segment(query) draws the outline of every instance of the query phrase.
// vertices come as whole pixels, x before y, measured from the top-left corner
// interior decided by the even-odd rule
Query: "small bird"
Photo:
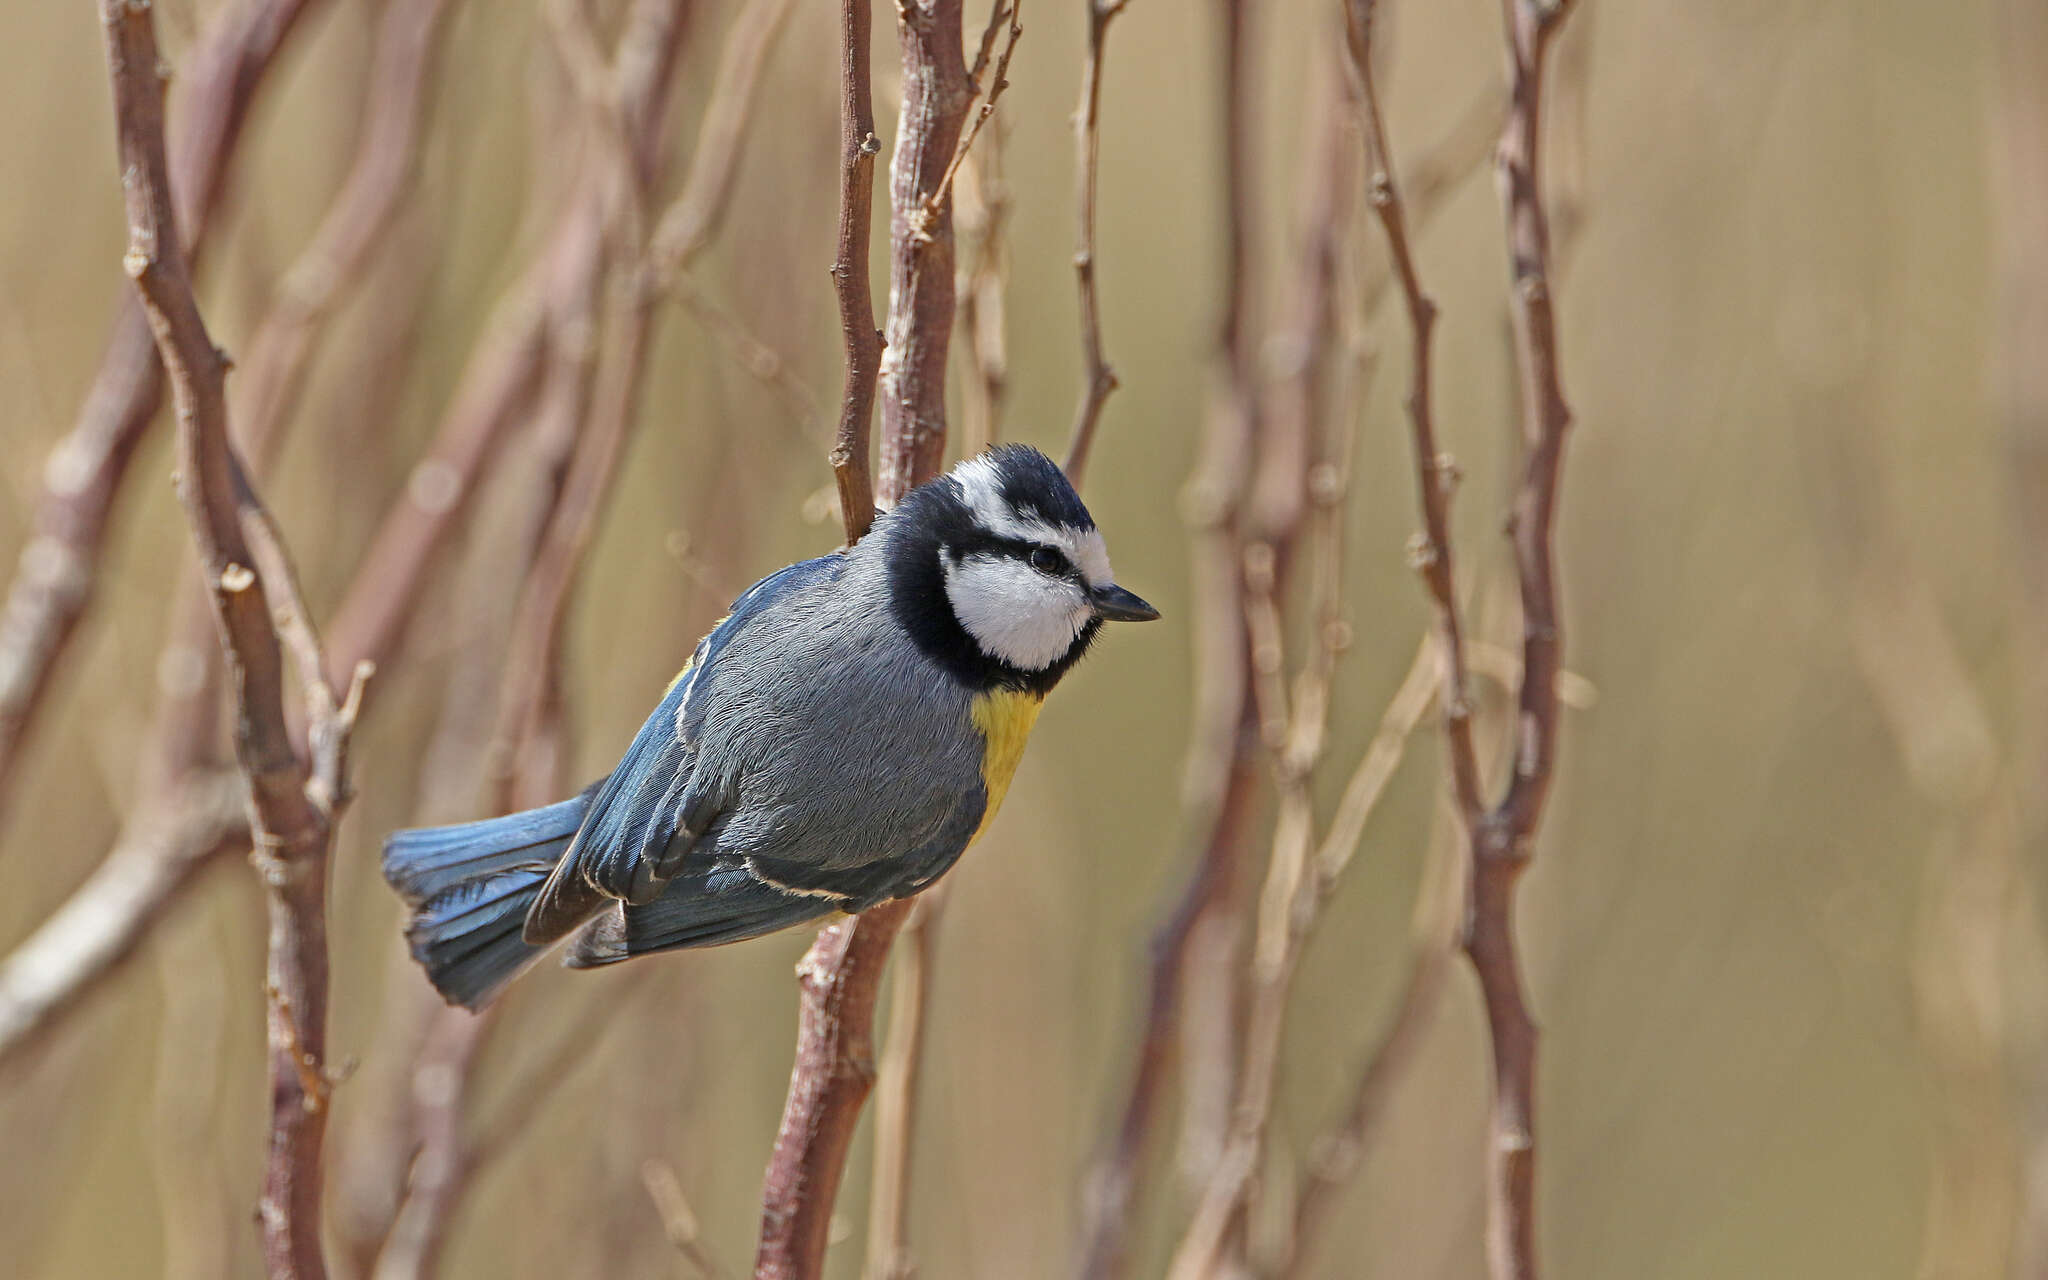
[[[1156,620],[1155,608],[1115,583],[1102,536],[1063,472],[1037,449],[1011,444],[986,451],[910,492],[853,547],[786,567],[747,590],[701,642],[611,773],[573,799],[495,819],[393,833],[384,845],[383,874],[407,905],[410,952],[449,1002],[479,1009],[541,952],[573,934],[564,963],[580,969],[653,952],[725,944],[914,894],[936,881],[986,828],[1000,806],[1045,696],[1089,648],[1103,622]]]

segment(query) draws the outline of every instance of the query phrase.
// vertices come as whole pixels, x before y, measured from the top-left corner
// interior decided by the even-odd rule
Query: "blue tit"
[[[1089,648],[1103,622],[1154,620],[1157,610],[1115,583],[1103,538],[1069,481],[1042,452],[1012,444],[983,453],[911,492],[854,547],[786,567],[750,588],[703,640],[609,775],[572,800],[495,819],[394,833],[384,845],[383,874],[407,905],[410,951],[446,1000],[477,1009],[545,950],[566,939],[569,967],[602,966],[652,952],[726,944],[918,893],[948,870],[997,813],[1046,695]]]

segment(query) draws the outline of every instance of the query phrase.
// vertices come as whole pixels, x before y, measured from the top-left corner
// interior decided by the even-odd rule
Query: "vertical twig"
[[[902,68],[903,107],[891,169],[891,289],[879,385],[883,436],[880,453],[881,495],[888,502],[940,470],[946,436],[946,362],[954,315],[954,240],[950,189],[945,185],[973,96],[962,41],[962,0],[903,0],[898,9]]]
[[[1540,108],[1544,58],[1572,0],[1502,0],[1508,47],[1510,108],[1496,155],[1511,266],[1511,298],[1526,464],[1510,521],[1525,633],[1510,780],[1498,805],[1485,807],[1473,744],[1447,528],[1447,503],[1457,471],[1436,449],[1428,393],[1429,335],[1435,312],[1416,278],[1371,77],[1371,0],[1350,0],[1345,9],[1352,68],[1361,85],[1371,162],[1377,167],[1370,189],[1400,275],[1414,339],[1414,389],[1410,402],[1424,529],[1414,556],[1436,603],[1445,674],[1444,710],[1455,801],[1467,847],[1472,883],[1461,945],[1479,980],[1492,1048],[1494,1086],[1489,1139],[1488,1258],[1495,1280],[1532,1280],[1537,1272],[1534,1208],[1536,1030],[1524,997],[1513,931],[1514,892],[1528,859],[1552,778],[1559,707],[1557,689],[1561,647],[1552,533],[1563,446],[1571,415],[1560,390],[1547,225],[1539,181]]]
[[[227,362],[208,334],[194,296],[172,208],[163,137],[163,88],[151,9],[117,0],[101,0],[130,235],[124,266],[134,280],[172,388],[178,422],[179,495],[188,515],[233,678],[236,752],[249,786],[251,830],[269,904],[268,1026],[271,1106],[269,1150],[259,1211],[267,1270],[272,1277],[323,1278],[320,1238],[321,1160],[328,1092],[324,1054],[327,976],[325,901],[326,858],[338,809],[347,799],[347,748],[368,667],[358,668],[346,699],[337,699],[325,678],[325,663],[275,528],[230,451],[224,381]],[[309,758],[295,751],[284,708],[283,650],[288,645],[302,677],[307,705]]]
[[[988,140],[970,162],[967,198],[956,209],[961,228],[972,235],[971,253],[957,278],[961,332],[972,370],[964,380],[959,452],[964,458],[982,452],[999,440],[1008,379],[1006,295],[1010,266],[1007,233],[1012,200],[1005,175],[1006,126],[1000,119],[992,121]]]
[[[902,933],[900,952],[892,983],[890,1020],[877,1085],[874,1158],[869,1217],[869,1235],[864,1280],[911,1280],[916,1271],[909,1243],[909,1204],[912,1182],[915,1108],[920,1080],[936,948],[937,928],[943,916],[945,886],[939,885],[919,896]]]
[[[1088,32],[1079,103],[1074,124],[1076,135],[1077,244],[1074,259],[1079,294],[1081,342],[1084,362],[1083,381],[1063,469],[1077,489],[1081,486],[1103,407],[1119,381],[1103,350],[1096,278],[1096,216],[1100,143],[1099,130],[1101,86],[1107,33],[1112,22],[1124,9],[1129,0],[1087,0]]]
[[[840,174],[836,256],[831,270],[846,355],[841,409],[830,459],[848,543],[858,541],[872,523],[875,497],[871,469],[870,433],[884,338],[875,323],[869,271],[873,169],[879,143],[874,130],[870,60],[872,21],[870,0],[841,0]]]
[[[1540,113],[1544,56],[1574,0],[1503,0],[1510,60],[1510,108],[1499,152],[1499,178],[1511,260],[1511,300],[1526,456],[1524,477],[1510,519],[1523,618],[1523,670],[1508,792],[1474,833],[1471,908],[1462,945],[1481,983],[1493,1049],[1494,1099],[1490,1126],[1489,1259],[1496,1280],[1534,1280],[1538,1267],[1534,1201],[1536,1028],[1526,1006],[1514,937],[1514,893],[1527,864],[1553,776],[1559,707],[1557,685],[1563,643],[1555,574],[1553,528],[1564,444],[1572,416],[1561,391],[1550,267],[1549,235],[1540,184]]]

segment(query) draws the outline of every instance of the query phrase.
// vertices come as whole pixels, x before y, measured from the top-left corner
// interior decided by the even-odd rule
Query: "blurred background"
[[[1583,4],[1558,44],[1549,122],[1564,384],[1577,412],[1559,526],[1572,686],[1559,781],[1521,902],[1522,942],[1542,1041],[1540,1226],[1550,1269],[1576,1278],[2048,1276],[2048,1004],[2040,888],[2048,620],[2048,26],[2034,1]],[[1107,47],[1097,257],[1106,349],[1119,374],[1085,485],[1124,582],[1159,604],[1168,621],[1109,635],[1051,700],[999,824],[953,875],[936,945],[908,1222],[921,1276],[1042,1277],[1072,1272],[1087,1169],[1118,1118],[1144,1003],[1146,940],[1186,876],[1194,601],[1182,493],[1211,404],[1224,281],[1218,23],[1213,7],[1131,0]],[[534,492],[560,479],[546,373],[506,417],[381,669],[354,753],[359,794],[333,854],[331,1057],[355,1065],[334,1095],[328,1200],[336,1270],[365,1275],[393,1221],[420,1116],[453,1124],[458,1155],[437,1266],[446,1277],[692,1275],[645,1183],[682,1192],[709,1254],[738,1274],[754,1249],[761,1175],[788,1079],[801,934],[586,974],[538,969],[467,1042],[402,955],[399,906],[376,873],[379,839],[393,827],[479,815],[495,802],[484,749]],[[265,482],[321,619],[332,617],[391,503],[447,511],[456,478],[417,461],[535,278],[549,297],[548,362],[603,368],[613,304],[601,274],[563,287],[560,217],[594,185],[568,5],[447,2],[425,66],[414,175],[340,279],[292,273],[351,169],[369,102],[392,103],[375,2],[307,2],[256,90],[207,227],[201,294],[215,336],[240,359],[278,305],[329,287]],[[841,372],[830,265],[836,201],[837,28],[833,6],[797,0],[763,65],[723,224],[649,318],[645,382],[564,619],[546,743],[518,786],[564,793],[606,770],[700,634],[748,582],[839,541],[825,457]],[[192,858],[118,963],[0,1049],[0,1238],[21,1276],[259,1275],[253,1212],[265,1125],[262,895],[243,857]],[[0,5],[0,339],[0,565],[37,544],[37,514],[124,297],[122,212],[100,34],[90,5]],[[204,684],[180,620],[189,554],[161,413],[119,487],[93,598],[20,745],[0,819],[0,951],[24,946],[161,795],[164,708]],[[1395,156],[1442,169],[1443,193],[1415,228],[1422,272],[1441,305],[1438,430],[1466,472],[1455,524],[1475,634],[1500,646],[1518,637],[1503,539],[1514,417],[1499,205],[1466,118],[1488,122],[1503,63],[1496,5],[1395,3],[1381,81]],[[994,200],[1005,388],[996,431],[1062,454],[1082,373],[1074,280],[1073,130],[1087,13],[1030,2],[1001,108],[961,179],[962,265],[985,250]],[[1263,1206],[1282,1205],[1318,1155],[1408,982],[1440,799],[1437,735],[1423,722],[1302,958],[1282,1060]],[[1303,1275],[1467,1276],[1480,1273],[1487,1056],[1476,986],[1454,967]],[[1355,636],[1338,669],[1317,811],[1324,820],[1410,664],[1429,616],[1403,551],[1416,522],[1397,304],[1343,322],[1370,361],[1356,397],[1343,607]],[[1268,373],[1287,364],[1283,327],[1339,44],[1331,3],[1252,5],[1253,318]],[[696,0],[649,143],[654,210],[684,179],[738,3]],[[1138,1190],[1131,1273],[1157,1276],[1187,1223],[1200,1138],[1170,1098]],[[157,18],[179,91],[207,33],[258,0],[163,0]],[[860,1275],[870,1183],[867,1129],[850,1160],[830,1274]],[[897,100],[891,7],[878,5],[875,60],[885,164]],[[955,439],[988,420],[967,338],[955,340]],[[1353,216],[1343,232],[1352,274],[1385,268],[1376,228]],[[579,21],[607,57],[626,6],[605,0]],[[1272,801],[1261,791],[1246,855],[1263,868]],[[1484,685],[1481,730],[1498,739],[1500,690]],[[886,216],[876,218],[877,299],[886,289]]]

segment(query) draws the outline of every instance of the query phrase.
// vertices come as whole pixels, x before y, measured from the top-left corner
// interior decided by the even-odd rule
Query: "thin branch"
[[[902,934],[902,947],[893,976],[890,1021],[878,1078],[865,1280],[910,1280],[917,1273],[909,1239],[909,1203],[911,1194],[916,1111],[936,950],[937,931],[947,898],[942,884],[920,895]]]
[[[1225,209],[1224,308],[1216,346],[1216,388],[1209,401],[1201,452],[1186,499],[1195,567],[1196,704],[1184,793],[1194,852],[1186,882],[1150,942],[1147,1004],[1142,1031],[1112,1139],[1089,1172],[1084,1195],[1080,1274],[1085,1280],[1112,1280],[1126,1273],[1138,1178],[1173,1062],[1176,1037],[1201,1050],[1182,1054],[1186,1092],[1184,1158],[1205,1179],[1219,1156],[1234,1083],[1240,1005],[1237,972],[1247,884],[1245,827],[1257,796],[1257,713],[1249,692],[1251,656],[1245,626],[1240,510],[1261,422],[1253,334],[1255,285],[1251,260],[1258,222],[1253,178],[1250,7],[1241,0],[1220,0],[1221,109],[1217,123],[1224,155],[1222,195]]]
[[[999,440],[1008,379],[1006,295],[1010,265],[1007,232],[1012,201],[1004,174],[1005,126],[1001,119],[993,121],[987,141],[965,166],[966,184],[955,188],[967,196],[955,206],[958,225],[971,237],[968,264],[960,271],[957,284],[961,332],[972,374],[963,380],[963,415],[959,451],[963,457],[980,453]]]
[[[904,103],[891,168],[891,289],[879,388],[883,436],[880,452],[880,487],[886,500],[939,471],[946,437],[946,371],[954,313],[954,240],[950,191],[945,184],[973,96],[962,44],[962,0],[903,0],[898,9]]]
[[[1083,383],[1063,469],[1077,489],[1081,486],[1104,405],[1119,384],[1103,350],[1096,278],[1096,219],[1100,141],[1100,101],[1107,33],[1113,20],[1122,12],[1129,0],[1089,0],[1087,50],[1084,58],[1080,102],[1075,119],[1076,142],[1077,244],[1074,259],[1079,294],[1081,343],[1084,362]]]
[[[890,945],[912,906],[911,900],[894,900],[824,929],[798,966],[799,1030],[789,1094],[764,1183],[761,1240],[755,1266],[755,1280],[811,1280],[820,1275],[838,1186],[860,1109],[874,1081],[873,1012]]]
[[[444,1007],[431,1022],[425,1046],[410,1067],[412,1130],[417,1139],[417,1152],[412,1161],[405,1194],[376,1263],[371,1280],[416,1280],[432,1274],[452,1215],[468,1177],[470,1161],[462,1135],[466,1082],[495,1019],[462,1011],[452,1017]]]
[[[231,409],[239,440],[260,473],[282,423],[295,407],[318,333],[337,306],[359,282],[415,179],[429,73],[436,60],[448,10],[446,0],[388,6],[379,22],[354,161],[313,237],[279,282],[273,301],[238,364]]]
[[[650,259],[656,287],[660,287],[688,268],[718,233],[730,201],[756,99],[755,88],[788,18],[794,0],[748,0],[731,23],[682,189],[661,218],[651,240]]]
[[[1405,985],[1383,1035],[1364,1061],[1342,1119],[1311,1144],[1305,1175],[1297,1197],[1286,1253],[1270,1274],[1277,1280],[1287,1280],[1305,1274],[1339,1191],[1356,1175],[1398,1082],[1406,1075],[1432,1022],[1453,957],[1448,946],[1418,943]]]
[[[212,341],[198,309],[173,214],[163,136],[163,89],[151,10],[116,0],[101,0],[130,234],[124,266],[135,281],[178,408],[179,495],[187,511],[234,678],[236,752],[249,786],[252,839],[269,904],[270,1147],[259,1208],[267,1270],[272,1277],[324,1277],[320,1241],[321,1155],[327,1114],[324,1059],[327,987],[325,916],[326,858],[338,809],[347,799],[347,747],[368,666],[357,668],[346,697],[335,697],[282,546],[231,451],[227,430],[226,361]],[[292,629],[310,652],[301,656],[312,759],[299,756],[286,719],[282,652],[270,608],[273,598],[293,614]]]
[[[545,521],[535,523],[496,698],[496,727],[484,752],[493,811],[505,812],[546,803],[561,793],[561,635],[569,603],[637,414],[655,312],[652,256],[641,242],[648,183],[661,179],[660,156],[645,170],[635,160],[637,140],[658,128],[682,42],[682,0],[640,0],[629,18],[616,54],[604,71],[604,97],[619,110],[593,112],[593,127],[615,134],[611,144],[594,150],[611,161],[584,190],[591,221],[608,229],[598,253],[578,260],[583,274],[560,282],[553,307],[587,313],[609,267],[613,278],[595,363],[576,351],[554,351],[540,420],[531,436],[542,470],[560,481],[547,489]],[[376,1262],[378,1280],[414,1280],[432,1273],[479,1158],[461,1131],[477,1044],[496,1017],[449,1008],[435,1012],[427,1048],[446,1046],[446,1089],[414,1108],[420,1147],[408,1193]],[[596,322],[587,316],[559,316],[557,348]],[[730,185],[731,166],[699,167],[704,181]],[[707,241],[680,244],[678,263],[686,263]],[[708,118],[722,119],[715,100]],[[651,48],[659,58],[634,56]]]
[[[950,198],[939,196],[936,223],[921,227],[919,216],[960,136],[970,99],[961,30],[961,0],[906,0],[898,10],[905,100],[892,173],[892,285],[881,393],[884,425],[880,497],[890,503],[938,472],[946,438],[946,359],[954,312],[953,236]],[[897,899],[825,928],[799,965],[799,1027],[789,1093],[764,1182],[761,1235],[755,1266],[756,1280],[814,1280],[820,1273],[836,1194],[859,1113],[874,1080],[872,1018],[890,946],[913,904]],[[839,263],[852,272],[859,263],[849,236],[865,236],[859,153],[872,147],[871,94],[864,51],[868,25],[864,0],[846,0],[842,13],[842,189]],[[850,542],[865,528],[871,509],[848,501],[845,470],[863,433],[868,390],[860,386],[855,329],[868,312],[850,305],[860,294],[836,268],[849,355],[847,402],[834,462],[841,475],[842,513]]]
[[[1148,1004],[1136,1060],[1114,1141],[1092,1171],[1086,1198],[1082,1276],[1105,1277],[1121,1274],[1123,1240],[1157,1097],[1170,1066],[1172,1029],[1179,1009],[1180,966],[1195,914],[1216,890],[1206,860],[1182,890],[1151,946]],[[1487,159],[1502,115],[1498,93],[1476,96],[1447,133],[1415,162],[1411,214],[1419,227],[1444,209],[1452,192]],[[1291,341],[1303,351],[1302,362],[1274,393],[1272,411],[1282,423],[1261,433],[1267,449],[1280,450],[1271,438],[1295,419],[1308,424],[1319,415],[1312,404],[1315,286],[1301,290],[1301,328]],[[1275,478],[1294,491],[1306,488],[1300,471],[1284,477],[1276,459],[1266,458],[1260,467],[1261,491],[1252,496],[1258,529],[1282,552],[1294,517],[1277,513],[1267,491]],[[1242,772],[1243,787],[1227,787],[1217,830],[1230,840],[1237,839],[1253,775],[1247,766]],[[1371,315],[1394,280],[1389,270],[1369,270],[1357,287],[1356,315]],[[1338,830],[1355,818],[1361,832],[1368,806],[1341,805],[1334,821]],[[1319,223],[1312,217],[1305,266],[1315,281]],[[1213,669],[1197,686],[1209,693],[1221,686]],[[1325,182],[1310,198],[1310,206],[1338,189]],[[1326,162],[1319,177],[1328,179],[1336,165]],[[1301,501],[1290,496],[1289,508],[1298,509]]]
[[[130,462],[162,400],[162,370],[148,323],[132,294],[122,291],[110,344],[72,427],[46,461],[33,534],[24,546],[0,613],[0,805],[4,805],[22,744],[45,701],[54,673],[92,598],[110,519]],[[251,106],[280,50],[314,0],[262,0],[222,8],[201,34],[178,77],[169,174],[179,230],[189,256],[196,261]]]
[[[1411,337],[1410,390],[1407,402],[1417,466],[1417,487],[1425,528],[1410,545],[1410,560],[1427,584],[1435,609],[1445,694],[1441,701],[1455,801],[1467,827],[1475,823],[1483,805],[1471,727],[1472,714],[1449,528],[1449,504],[1459,476],[1455,462],[1438,448],[1434,428],[1430,365],[1436,306],[1423,290],[1412,254],[1405,213],[1388,148],[1372,70],[1373,0],[1348,0],[1346,10],[1349,63],[1366,137],[1369,201],[1384,230],[1408,317]]]
[[[1481,984],[1492,1046],[1494,1095],[1491,1113],[1488,1254],[1494,1280],[1533,1280],[1539,1270],[1534,1198],[1536,1028],[1527,1008],[1514,938],[1514,896],[1545,807],[1554,771],[1562,640],[1555,569],[1553,529],[1564,443],[1572,417],[1561,390],[1550,264],[1550,241],[1540,182],[1541,97],[1544,59],[1574,0],[1503,0],[1510,58],[1510,108],[1497,156],[1511,267],[1510,295],[1522,410],[1525,470],[1510,522],[1523,619],[1523,667],[1510,780],[1506,794],[1473,835],[1472,893],[1463,946]]]
[[[835,259],[831,268],[845,354],[842,402],[830,458],[848,544],[858,541],[872,522],[875,505],[870,436],[884,341],[875,321],[869,267],[874,161],[879,149],[874,123],[870,61],[872,21],[870,0],[841,0],[840,175]]]
[[[148,921],[153,921],[201,869],[226,852],[247,849],[248,830],[244,788],[238,776],[225,771],[187,779],[167,802],[149,805],[125,825],[118,841],[85,882],[0,964],[0,1063],[34,1041],[39,1032],[135,951]]]
[[[970,96],[979,92],[979,83],[997,32],[1006,18],[1008,25],[1006,43],[997,58],[992,83],[934,190],[926,196],[918,211],[919,234],[927,234],[941,202],[950,198],[957,174],[995,108],[998,99],[1009,86],[1007,76],[1011,60],[1022,33],[1019,17],[1022,0],[997,0],[968,79]]]
[[[722,1280],[728,1274],[710,1253],[703,1241],[699,1218],[692,1208],[674,1169],[664,1161],[650,1157],[641,1167],[642,1179],[662,1221],[665,1235],[678,1252],[707,1280]]]
[[[1351,106],[1341,92],[1330,92],[1311,171],[1304,250],[1297,287],[1298,329],[1291,337],[1302,362],[1278,385],[1260,442],[1260,480],[1253,496],[1269,499],[1251,514],[1261,536],[1248,544],[1243,579],[1254,703],[1272,765],[1278,803],[1250,968],[1248,1008],[1226,1140],[1168,1275],[1193,1279],[1248,1266],[1248,1222],[1266,1146],[1292,984],[1302,952],[1333,884],[1316,872],[1313,785],[1326,743],[1332,689],[1339,659],[1350,643],[1350,626],[1343,616],[1344,544],[1355,413],[1367,360],[1348,361],[1326,425],[1320,394],[1324,362],[1337,326],[1336,286],[1351,210],[1350,143],[1343,124]],[[1285,568],[1304,515],[1309,516],[1309,638],[1300,670],[1290,683],[1281,592]],[[1269,501],[1275,491],[1305,498],[1280,505]]]
[[[1564,440],[1571,418],[1560,388],[1550,276],[1550,245],[1538,166],[1543,63],[1552,39],[1571,9],[1571,0],[1502,0],[1509,57],[1510,107],[1496,154],[1511,265],[1511,297],[1526,464],[1510,521],[1523,618],[1523,670],[1514,729],[1511,778],[1497,807],[1485,808],[1473,744],[1445,511],[1455,468],[1436,449],[1429,413],[1427,361],[1433,310],[1416,279],[1371,76],[1372,0],[1350,0],[1346,7],[1348,44],[1359,85],[1375,174],[1371,191],[1404,287],[1414,339],[1415,392],[1410,401],[1424,528],[1414,555],[1436,602],[1445,673],[1445,721],[1455,799],[1470,865],[1471,889],[1461,945],[1478,978],[1489,1024],[1494,1082],[1489,1141],[1488,1258],[1494,1280],[1533,1280],[1537,1272],[1534,1207],[1536,1030],[1524,998],[1513,934],[1514,895],[1546,800],[1554,767],[1561,648],[1552,531]]]

